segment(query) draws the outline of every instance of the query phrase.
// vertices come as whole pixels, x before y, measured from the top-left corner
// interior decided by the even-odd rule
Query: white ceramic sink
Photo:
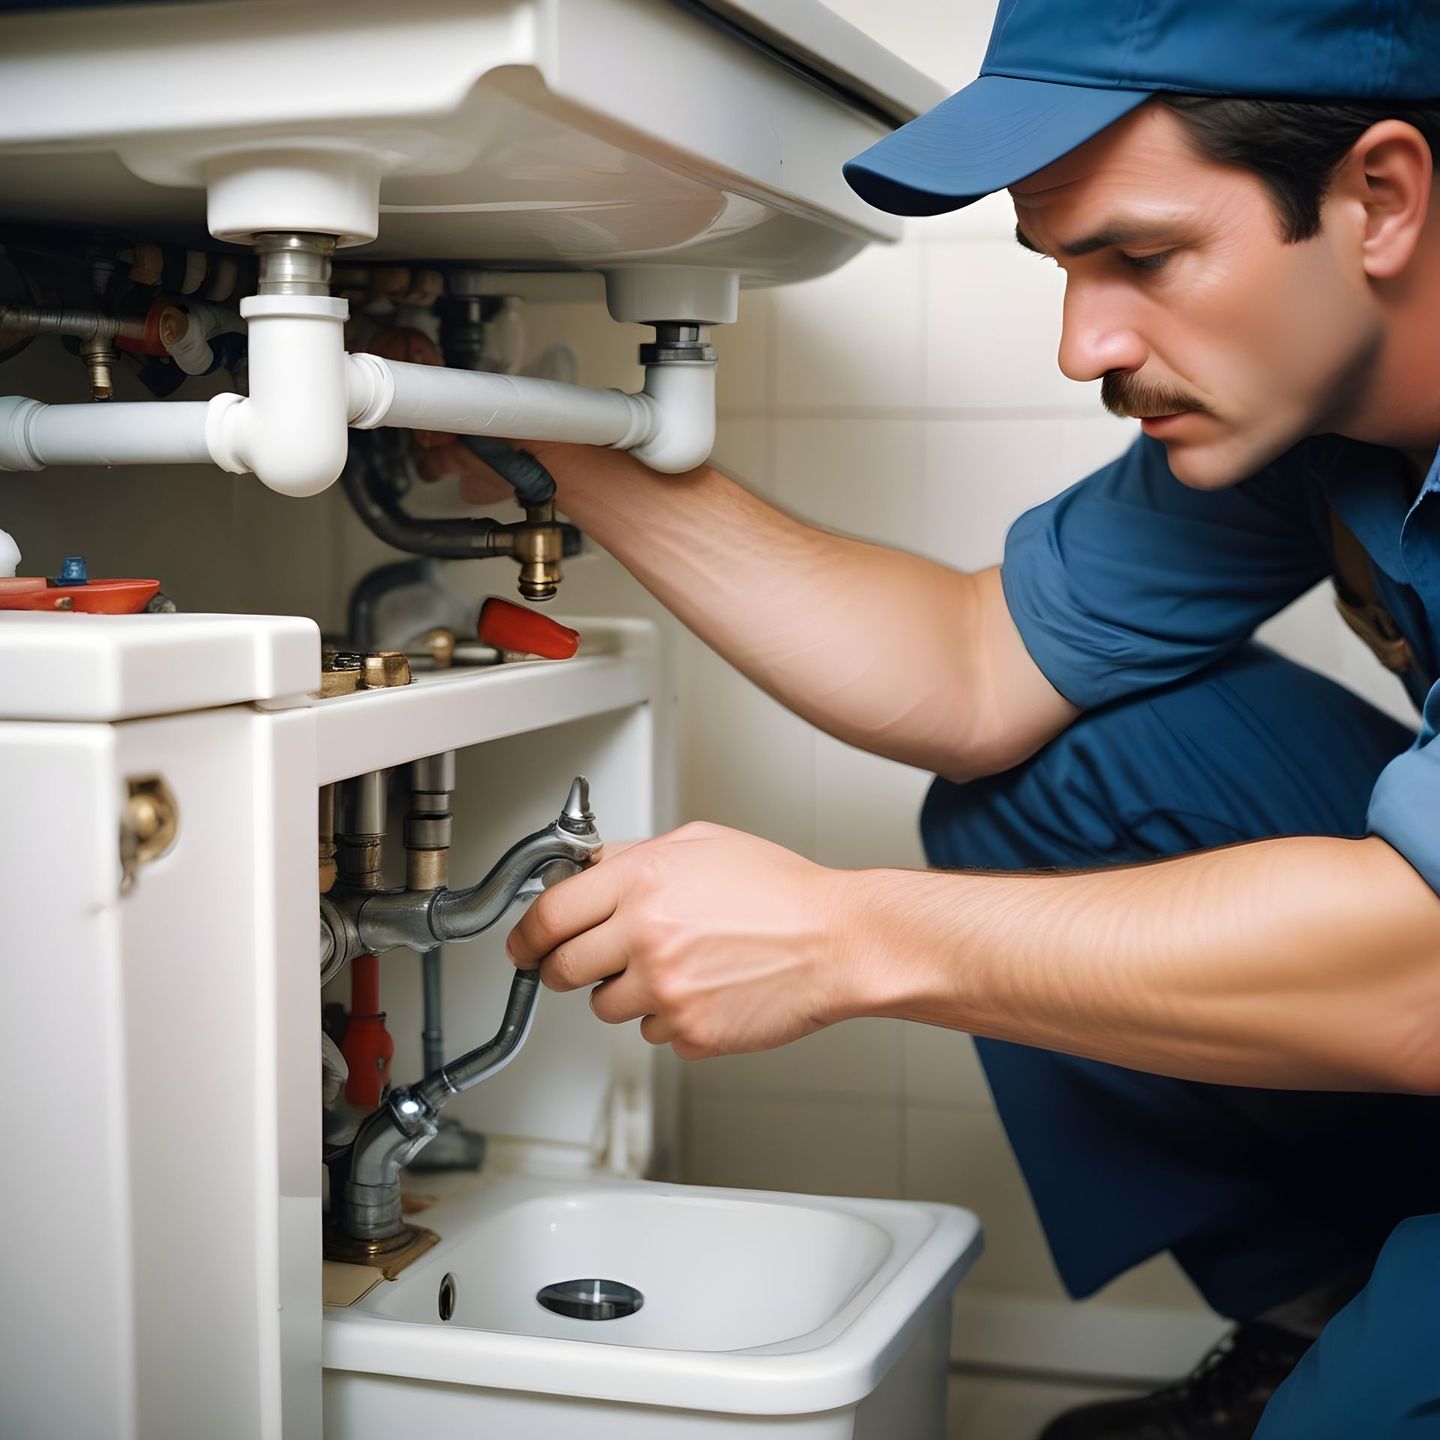
[[[759,1434],[940,1436],[950,1294],[980,1249],[979,1225],[967,1211],[940,1205],[799,1196],[602,1179],[570,1181],[501,1174],[478,1180],[446,1180],[440,1202],[420,1217],[443,1241],[394,1282],[382,1284],[349,1308],[326,1310],[326,1433],[356,1440],[393,1433],[397,1421],[424,1435],[523,1434],[529,1440],[572,1433],[582,1412],[587,1435]],[[619,1283],[643,1294],[641,1308],[618,1318],[593,1321],[550,1312],[536,1298],[546,1286],[584,1279]],[[448,1322],[440,1319],[442,1285],[452,1308]]]

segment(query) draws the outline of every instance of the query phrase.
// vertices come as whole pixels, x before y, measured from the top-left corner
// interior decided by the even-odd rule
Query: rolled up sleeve
[[[1425,701],[1421,728],[1411,748],[1391,761],[1382,772],[1371,795],[1366,824],[1368,833],[1378,836],[1401,854],[1436,892],[1440,894],[1440,737],[1440,683],[1430,689]]]
[[[1191,490],[1173,478],[1160,443],[1143,437],[1116,461],[1018,519],[1008,534],[1001,577],[1008,606],[1031,657],[1060,693],[1084,710],[1135,692],[1164,685],[1203,668],[1247,639],[1257,626],[1329,573],[1319,488],[1298,450],[1239,485],[1218,491]]]

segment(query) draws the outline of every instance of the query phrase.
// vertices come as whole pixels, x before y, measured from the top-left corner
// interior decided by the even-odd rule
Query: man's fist
[[[546,987],[562,991],[593,985],[592,1010],[610,1024],[640,1019],[643,1036],[653,1044],[670,1043],[682,1059],[764,1050],[789,1042],[852,1014],[855,962],[845,944],[845,873],[828,870],[767,841],[711,824],[696,823],[638,845],[607,845],[599,863],[543,893],[511,933],[507,949],[517,967],[536,967]]]

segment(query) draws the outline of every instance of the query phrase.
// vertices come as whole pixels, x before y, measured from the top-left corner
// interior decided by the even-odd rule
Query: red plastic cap
[[[477,628],[478,640],[497,649],[522,652],[549,659],[569,659],[577,652],[581,638],[579,632],[562,625],[546,616],[498,597],[489,597],[482,603]]]

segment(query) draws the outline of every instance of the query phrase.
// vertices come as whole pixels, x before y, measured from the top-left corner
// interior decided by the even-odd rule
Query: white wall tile
[[[536,356],[552,343],[567,343],[573,346],[579,359],[579,383],[589,386],[616,387],[634,391],[643,383],[644,373],[638,362],[638,346],[654,339],[654,332],[649,326],[616,323],[610,316],[597,285],[597,298],[586,302],[528,302],[524,309],[527,359]]]
[[[966,1284],[1048,1298],[1061,1298],[1063,1290],[1054,1271],[1039,1223],[997,1116],[956,1107],[935,1108],[906,1105],[903,1190],[907,1197],[962,1205],[978,1214],[985,1229],[986,1248]]]
[[[1015,518],[1122,453],[1134,439],[1136,426],[1109,417],[1096,406],[1095,415],[1083,418],[1031,418],[1023,421],[982,419],[935,422],[926,427],[926,493],[920,530],[925,552],[960,569],[975,570],[1000,561],[1005,533]]]
[[[919,808],[933,777],[927,773],[856,749],[822,734],[815,741],[815,836],[813,856],[819,863],[839,868],[924,868],[924,858],[918,830]]]
[[[1041,1299],[1065,1299],[1065,1292],[1055,1272],[1039,1221],[999,1120],[995,1114],[958,1108],[936,1108],[907,1105],[905,1114],[903,1189],[906,1197],[959,1204],[979,1215],[986,1235],[986,1248],[966,1285]],[[1106,1302],[1203,1313],[1203,1303],[1169,1256],[1159,1256],[1123,1276],[1102,1292]]]
[[[792,513],[826,529],[900,547],[914,544],[925,488],[925,428],[910,419],[849,419],[838,416],[824,419],[780,418],[774,422],[774,492],[777,502]]]
[[[925,405],[1007,410],[1061,408],[1089,413],[1098,403],[1098,383],[1079,384],[1064,377],[1058,367],[1065,276],[1053,262],[1022,250],[1014,241],[997,239],[918,246],[925,267]]]
[[[717,421],[716,442],[710,458],[713,463],[755,494],[770,495],[773,489],[771,458],[772,422],[766,418],[719,417]]]
[[[814,845],[813,778],[815,731],[762,692],[707,648],[697,643],[685,648],[682,663],[683,766],[681,803],[683,816],[741,828],[808,856]]]
[[[903,1022],[883,1019],[858,1019],[835,1024],[790,1045],[758,1054],[717,1058],[687,1067],[686,1076],[692,1095],[713,1097],[800,1098],[879,1101],[898,1107],[901,1094],[901,1048],[905,1027]]]
[[[890,0],[824,0],[828,7],[911,65],[937,79],[953,91],[976,77],[986,47],[995,9],[994,0],[907,0],[897,4]]]
[[[902,244],[891,246],[873,245],[832,275],[777,291],[774,297],[775,350],[774,403],[782,409],[797,407],[843,408],[912,405],[922,391],[923,373],[921,310],[922,247]]]
[[[898,1106],[886,1103],[720,1097],[687,1093],[684,1179],[689,1183],[822,1194],[898,1197],[900,1184],[901,1118]]]
[[[969,1035],[942,1027],[915,1023],[905,1026],[902,1042],[903,1092],[907,1106],[960,1107],[990,1111],[993,1105],[973,1041]]]
[[[751,413],[763,410],[768,403],[772,384],[771,365],[774,292],[768,289],[748,289],[741,292],[737,321],[732,325],[713,327],[710,338],[718,353],[716,376],[718,412],[722,415],[737,411]]]
[[[932,216],[916,217],[905,222],[906,239],[919,244],[961,243],[992,240],[1013,245],[1016,220],[1013,204],[1007,191],[1001,190],[959,209]]]

